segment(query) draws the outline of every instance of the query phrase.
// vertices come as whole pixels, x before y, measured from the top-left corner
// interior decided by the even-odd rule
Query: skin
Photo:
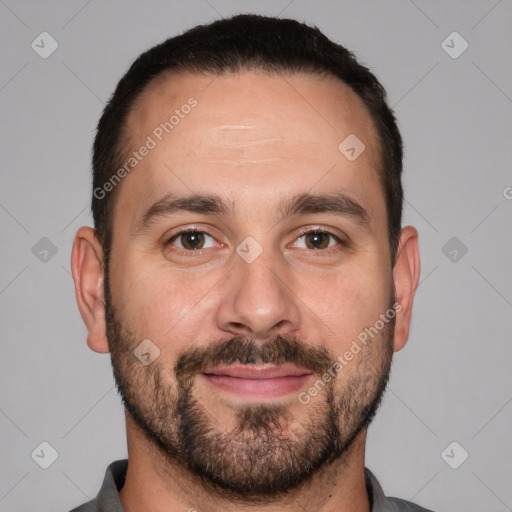
[[[196,74],[165,76],[151,84],[139,98],[128,121],[131,144],[138,148],[161,122],[193,96],[199,104],[121,182],[114,213],[110,277],[111,296],[117,318],[141,340],[149,338],[160,348],[159,364],[172,369],[179,355],[192,346],[204,347],[211,341],[241,335],[260,342],[278,334],[298,337],[313,347],[322,347],[335,356],[344,354],[358,334],[387,311],[391,290],[402,309],[397,314],[392,349],[401,350],[408,339],[413,299],[420,272],[417,231],[410,226],[403,228],[395,266],[391,267],[385,200],[379,177],[380,154],[376,130],[361,100],[344,83],[308,75],[270,76],[261,72],[247,71],[215,77]],[[127,414],[129,468],[126,483],[119,496],[127,512],[177,510],[233,511],[312,510],[321,512],[370,509],[363,474],[366,429],[361,430],[343,459],[319,471],[305,484],[274,503],[241,505],[233,500],[215,498],[185,471],[171,465]],[[93,351],[108,352],[103,287],[103,250],[91,227],[83,227],[77,232],[72,255],[72,269],[80,312],[88,330],[87,344]],[[235,214],[218,216],[183,212],[160,219],[145,230],[137,231],[137,224],[144,212],[156,201],[168,194],[217,193],[233,204]],[[369,229],[364,229],[353,218],[329,213],[313,213],[281,219],[277,204],[295,194],[340,191],[359,203],[368,213]],[[253,399],[222,391],[213,393],[208,384],[197,378],[195,394],[219,429],[229,430],[234,424],[236,408]],[[191,227],[208,232],[204,249],[191,256],[178,253],[180,241],[165,245],[180,229]],[[287,405],[294,427],[301,426],[324,397],[320,392],[307,407],[300,404],[295,393],[262,401]],[[342,239],[342,244],[332,238],[327,249],[308,249],[302,230],[323,228]],[[353,163],[338,150],[339,143],[353,132],[367,147]],[[235,250],[248,235],[256,239],[263,253],[252,263],[245,262]],[[344,368],[336,385],[341,387],[357,371],[359,360],[369,353],[363,350]],[[316,379],[313,374],[300,390],[307,390]],[[377,359],[381,357],[376,344],[370,349]]]

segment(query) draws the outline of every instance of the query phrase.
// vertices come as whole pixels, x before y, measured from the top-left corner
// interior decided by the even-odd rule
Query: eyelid
[[[318,225],[311,225],[303,228],[301,228],[299,237],[300,236],[312,232],[320,232],[330,234],[340,239],[342,238],[342,236],[333,232],[335,228],[328,228]]]
[[[212,233],[214,231],[212,227],[207,225],[190,225],[185,227],[179,227],[172,230],[170,235],[168,232],[162,236],[162,240],[164,240],[164,243],[169,243],[173,239],[182,234],[190,232],[197,232],[204,233],[214,238],[217,236]]]

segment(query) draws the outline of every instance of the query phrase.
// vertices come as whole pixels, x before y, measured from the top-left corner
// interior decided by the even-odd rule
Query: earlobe
[[[396,317],[394,341],[394,352],[401,350],[407,342],[412,315],[413,300],[418,285],[420,272],[420,262],[418,242],[418,234],[416,229],[410,226],[407,226],[402,229],[398,251],[395,264],[393,270],[393,276],[395,295],[395,301],[400,305]]]
[[[75,293],[80,313],[88,331],[87,343],[91,349],[97,352],[105,353],[109,351],[106,331],[104,289],[103,254],[102,247],[93,229],[89,227],[81,227],[75,237],[72,251],[71,262],[72,273],[75,286]]]

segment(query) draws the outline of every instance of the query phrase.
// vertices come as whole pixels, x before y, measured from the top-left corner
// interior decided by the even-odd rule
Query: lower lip
[[[252,379],[232,377],[225,375],[210,375],[202,374],[201,376],[210,384],[217,389],[236,395],[243,398],[256,399],[266,399],[280,397],[293,393],[297,393],[301,389],[305,387],[312,375],[308,374],[299,376],[291,376],[263,379]]]

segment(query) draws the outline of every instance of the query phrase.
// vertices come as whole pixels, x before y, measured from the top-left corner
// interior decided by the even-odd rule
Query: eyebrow
[[[281,221],[290,216],[321,213],[328,213],[351,218],[360,226],[371,232],[368,212],[360,204],[343,193],[342,192],[314,194],[307,193],[295,195],[281,202],[278,206],[278,210],[281,215]],[[141,232],[147,229],[159,220],[177,213],[186,212],[217,216],[234,216],[234,202],[228,203],[220,196],[215,194],[193,194],[181,197],[176,197],[172,194],[167,194],[147,209],[137,223],[136,232]]]
[[[234,209],[232,205],[228,205],[220,196],[212,194],[194,194],[182,197],[174,198],[173,194],[167,194],[147,209],[137,224],[136,232],[140,232],[148,228],[160,219],[171,215],[175,213],[187,212],[204,214],[209,215],[225,215],[232,214]]]
[[[370,219],[366,210],[357,202],[340,191],[335,193],[311,194],[308,193],[296,195],[281,204],[280,209],[282,220],[293,215],[299,215],[321,213],[331,213],[340,216],[351,218],[362,227],[370,231]]]

